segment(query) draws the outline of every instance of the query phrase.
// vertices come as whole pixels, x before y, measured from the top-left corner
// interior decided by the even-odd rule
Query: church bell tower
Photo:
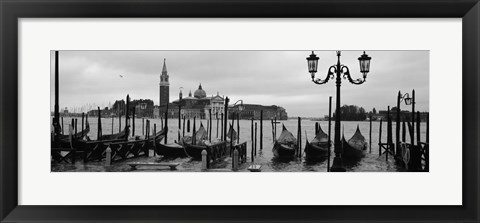
[[[162,106],[167,106],[167,105],[169,102],[169,77],[168,72],[166,66],[166,59],[164,59],[163,67],[162,72],[160,78],[160,82],[159,87],[160,85],[159,92],[159,104],[162,108]]]

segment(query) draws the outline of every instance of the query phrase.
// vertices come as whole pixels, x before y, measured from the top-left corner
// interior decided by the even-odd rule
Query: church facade
[[[177,118],[179,113],[182,117],[189,118],[198,117],[196,118],[204,119],[208,118],[211,113],[212,118],[219,117],[223,114],[224,110],[224,97],[220,96],[217,91],[217,95],[207,96],[207,95],[201,84],[200,84],[197,90],[196,89],[192,97],[192,94],[190,90],[188,97],[183,97],[183,93],[180,91],[178,99],[173,101],[169,106],[169,117]]]

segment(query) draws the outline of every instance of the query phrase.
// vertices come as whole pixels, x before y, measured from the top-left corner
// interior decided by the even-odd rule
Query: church
[[[207,92],[203,88],[201,82],[193,94],[190,90],[187,97],[183,97],[183,93],[181,89],[178,98],[170,103],[169,96],[169,74],[166,65],[166,60],[164,59],[162,72],[160,76],[159,93],[159,106],[155,106],[154,111],[154,118],[164,117],[167,110],[168,118],[178,118],[180,113],[181,118],[191,119],[194,117],[201,119],[207,119],[211,113],[212,119],[220,118],[224,114],[225,98],[219,95],[218,91],[216,95],[207,96]],[[263,119],[275,119],[286,120],[288,117],[286,110],[279,106],[274,105],[268,106],[252,104],[244,104],[243,109],[240,113],[240,119],[260,119],[260,112],[263,111]],[[232,113],[239,113],[239,106],[229,107],[228,118],[231,118]]]
[[[220,117],[224,110],[224,97],[220,96],[217,91],[217,95],[208,96],[205,90],[203,89],[201,84],[199,84],[198,89],[192,94],[190,90],[188,97],[184,97],[182,92],[180,89],[179,97],[171,103],[169,99],[169,74],[166,65],[166,60],[164,59],[162,71],[160,76],[159,93],[159,106],[156,106],[154,110],[154,118],[163,117],[168,106],[168,118],[178,118],[179,113],[180,111],[181,117],[190,118],[196,117],[202,119],[208,118],[209,113],[211,110],[212,117]]]

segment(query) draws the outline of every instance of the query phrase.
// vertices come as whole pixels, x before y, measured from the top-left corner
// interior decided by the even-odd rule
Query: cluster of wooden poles
[[[420,112],[411,112],[411,121],[405,121],[406,117],[403,118],[402,126],[401,128],[400,104],[400,97],[398,97],[397,102],[395,143],[393,143],[392,122],[392,118],[390,114],[390,106],[388,106],[387,113],[387,141],[382,144],[382,119],[380,119],[379,132],[379,156],[385,154],[386,162],[390,154],[397,162],[399,164],[411,171],[429,171],[429,116],[427,113],[426,122],[426,136],[425,141],[421,141],[421,121]],[[369,151],[371,154],[371,140],[372,118],[370,115],[370,147]],[[408,127],[408,134],[410,137],[410,143],[407,143],[407,125]],[[413,90],[413,104],[414,102],[414,97],[415,93]],[[400,138],[400,129],[402,129],[402,133]],[[406,151],[404,148],[408,148],[408,155]],[[422,160],[425,163],[422,165]]]

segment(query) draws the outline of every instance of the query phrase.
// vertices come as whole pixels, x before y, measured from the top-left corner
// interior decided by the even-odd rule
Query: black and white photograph
[[[426,50],[341,50],[298,50],[250,51],[246,50],[196,51],[156,51],[50,50],[50,102],[51,172],[297,172],[429,172],[429,110],[430,52]]]

